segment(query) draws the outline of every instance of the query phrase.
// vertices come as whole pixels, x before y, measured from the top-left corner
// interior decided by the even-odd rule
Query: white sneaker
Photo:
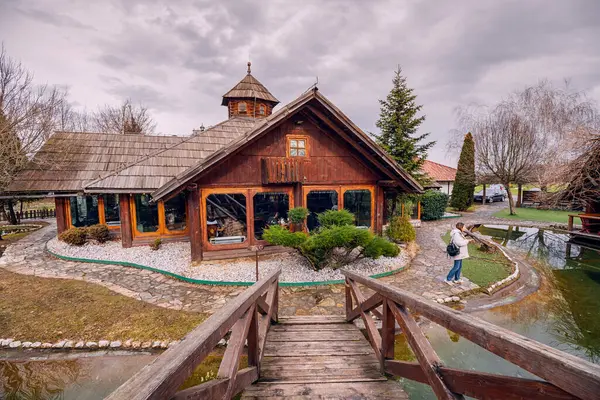
[[[455,280],[454,283],[461,284],[464,282],[463,279],[458,279],[460,280]]]
[[[453,282],[449,280],[444,280],[444,282],[450,286],[454,285],[453,284]]]

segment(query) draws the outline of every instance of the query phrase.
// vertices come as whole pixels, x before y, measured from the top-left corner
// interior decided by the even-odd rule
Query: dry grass
[[[2,337],[10,337],[22,340],[54,341],[62,339],[81,340],[125,340],[130,338],[136,340],[173,340],[180,339],[207,317],[203,314],[172,310],[162,308],[117,294],[103,287],[85,282],[59,279],[41,278],[16,274],[0,269],[0,331]]]

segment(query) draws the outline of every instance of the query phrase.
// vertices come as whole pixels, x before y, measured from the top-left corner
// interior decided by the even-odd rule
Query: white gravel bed
[[[195,266],[191,266],[190,244],[186,242],[164,243],[159,250],[153,251],[147,246],[123,248],[120,242],[113,241],[102,244],[94,244],[88,243],[82,246],[71,246],[53,237],[47,244],[49,250],[57,254],[75,258],[94,259],[129,262],[163,270],[194,279],[216,281],[225,281],[234,282],[255,280],[255,261],[251,259],[204,262]],[[280,278],[280,282],[312,282],[344,279],[339,271],[328,268],[318,271],[313,270],[305,258],[296,253],[292,252],[287,254],[273,255],[259,262],[259,275],[275,269],[281,267],[282,271]],[[345,269],[365,275],[373,275],[398,269],[407,265],[409,260],[406,252],[402,251],[398,257],[381,257],[375,260],[371,259],[362,259],[346,266]]]

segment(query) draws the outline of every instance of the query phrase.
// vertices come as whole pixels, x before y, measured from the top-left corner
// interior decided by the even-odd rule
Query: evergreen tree
[[[422,143],[430,134],[416,135],[418,127],[424,122],[425,116],[416,116],[423,106],[415,103],[416,97],[412,88],[407,87],[406,78],[401,75],[402,70],[398,66],[393,81],[393,87],[385,100],[380,100],[381,107],[379,119],[375,125],[380,129],[380,133],[377,137],[377,141],[403,169],[419,180],[423,178],[420,173],[421,166],[426,158],[428,149],[434,145],[435,141]]]
[[[473,197],[475,186],[475,147],[472,134],[470,132],[466,134],[458,163],[456,176],[452,192],[450,205],[455,208],[461,211],[467,210],[473,202]]]

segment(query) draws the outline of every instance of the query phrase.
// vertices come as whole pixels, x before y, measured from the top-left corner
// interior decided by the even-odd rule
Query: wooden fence
[[[246,290],[233,300],[229,302],[187,335],[181,343],[167,350],[163,354],[141,370],[109,396],[107,400],[186,399],[230,399],[258,379],[267,334],[272,320],[276,323],[278,312],[278,280],[281,270],[276,270]],[[231,329],[231,335],[217,375],[217,379],[180,391],[178,389],[216,345]],[[248,367],[238,371],[240,359],[247,338]]]
[[[362,317],[372,346],[380,361],[382,371],[391,375],[407,378],[430,385],[439,399],[464,399],[463,395],[481,399],[582,399],[587,400],[598,399],[600,391],[600,366],[535,341],[470,315],[430,301],[411,293],[373,279],[347,271],[342,271],[346,278],[346,318],[348,322]],[[413,313],[419,314],[541,378],[547,381],[513,377],[445,367],[413,317]],[[419,363],[414,363],[394,360],[394,338],[396,321],[401,328]],[[382,320],[381,333],[377,329],[370,313],[380,316]],[[367,298],[359,288],[360,283],[375,293]],[[382,313],[375,309],[382,305]]]
[[[43,209],[41,210],[31,210],[15,212],[16,216],[19,221],[23,220],[32,219],[40,219],[54,217],[57,215],[55,209]],[[3,214],[0,213],[0,222],[7,221]]]

